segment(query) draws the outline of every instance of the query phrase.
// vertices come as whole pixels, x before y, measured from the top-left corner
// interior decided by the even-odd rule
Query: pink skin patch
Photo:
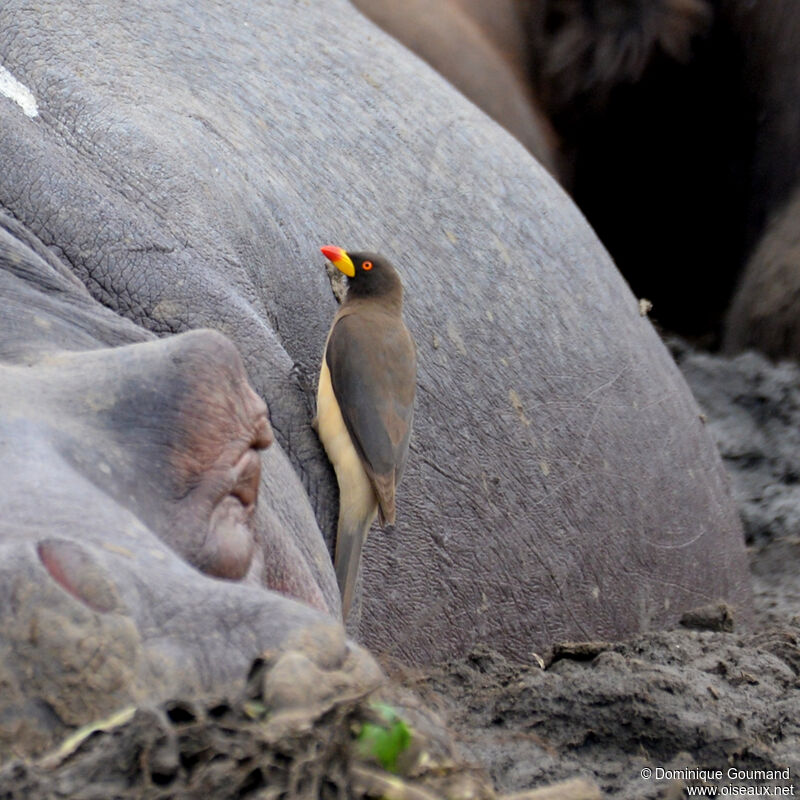
[[[103,613],[107,613],[118,608],[119,604],[116,588],[104,571],[84,549],[76,543],[66,540],[44,540],[37,545],[37,552],[42,563],[52,578],[67,592],[93,610]]]

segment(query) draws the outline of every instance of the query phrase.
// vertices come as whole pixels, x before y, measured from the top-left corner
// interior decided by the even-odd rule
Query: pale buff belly
[[[336,474],[340,493],[339,526],[344,522],[349,527],[355,524],[373,520],[377,512],[377,500],[370,482],[348,432],[333,391],[330,374],[327,364],[323,358],[317,395],[317,432]]]

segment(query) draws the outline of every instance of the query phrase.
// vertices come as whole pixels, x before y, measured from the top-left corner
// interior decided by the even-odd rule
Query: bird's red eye
[[[362,265],[363,269],[368,271],[372,269],[374,264],[370,261],[364,261]]]

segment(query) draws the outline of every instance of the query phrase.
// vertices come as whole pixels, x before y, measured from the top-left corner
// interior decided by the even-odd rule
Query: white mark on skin
[[[26,115],[31,118],[38,116],[38,109],[36,100],[32,92],[15,78],[7,69],[0,65],[0,94],[10,99],[18,104]]]
[[[447,324],[447,331],[448,337],[453,345],[454,345],[462,356],[467,356],[468,352],[465,344],[460,332],[451,319]]]
[[[132,560],[135,559],[134,553],[126,548],[111,542],[103,541],[100,545],[107,551],[119,555]]]
[[[509,399],[520,420],[527,428],[531,423],[524,412],[524,407],[518,393],[513,389],[509,389]]]
[[[504,242],[494,233],[494,243],[499,253],[506,265],[510,266],[513,264],[513,260]]]

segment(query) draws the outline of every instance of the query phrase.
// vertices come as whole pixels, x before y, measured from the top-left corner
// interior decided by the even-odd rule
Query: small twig
[[[83,726],[73,733],[62,742],[58,748],[43,756],[39,761],[39,766],[47,771],[56,768],[74,753],[92,735],[99,732],[104,733],[127,724],[133,717],[138,709],[134,706],[128,706],[101,720],[93,722]]]

